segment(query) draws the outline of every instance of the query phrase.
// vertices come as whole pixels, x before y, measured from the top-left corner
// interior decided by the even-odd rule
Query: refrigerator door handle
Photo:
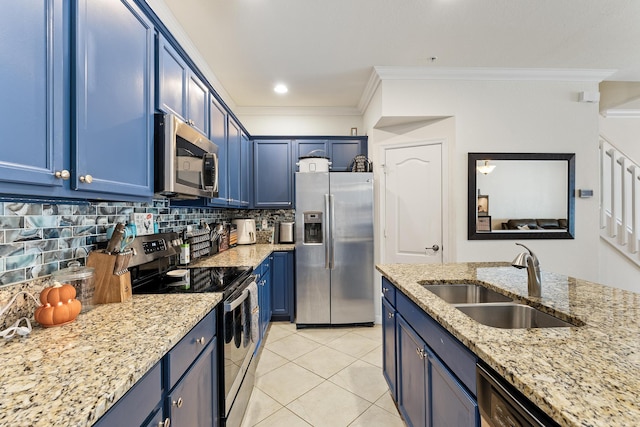
[[[329,241],[330,249],[330,260],[329,264],[331,269],[333,269],[335,265],[334,254],[334,247],[335,225],[335,215],[334,196],[333,194],[329,195],[330,211],[330,237]]]
[[[330,260],[330,245],[329,243],[331,238],[329,228],[327,225],[329,219],[330,207],[329,194],[324,194],[325,204],[324,221],[323,228],[325,236],[324,237],[325,261],[325,269],[331,269]]]

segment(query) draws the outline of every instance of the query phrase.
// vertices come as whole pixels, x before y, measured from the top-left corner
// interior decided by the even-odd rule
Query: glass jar
[[[81,302],[82,306],[81,313],[86,312],[94,308],[94,295],[95,287],[94,268],[82,266],[79,261],[72,261],[68,263],[68,268],[59,270],[52,273],[52,280],[64,284],[66,283],[72,285],[76,290],[76,298]]]

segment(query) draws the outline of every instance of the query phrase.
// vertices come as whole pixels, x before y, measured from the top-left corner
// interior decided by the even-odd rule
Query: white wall
[[[437,117],[450,116],[455,118],[455,135],[443,135],[451,140],[449,161],[451,209],[451,231],[455,253],[450,261],[511,261],[519,251],[512,241],[467,241],[467,152],[576,152],[576,187],[596,189],[598,185],[598,105],[578,102],[578,92],[597,90],[597,84],[581,82],[424,80],[385,80],[381,84],[380,116],[384,118],[403,117]],[[594,198],[576,200],[575,240],[537,240],[526,242],[539,256],[543,269],[595,281],[599,279],[597,252],[598,242],[598,201]],[[385,132],[372,129],[378,119],[365,113],[365,122],[368,126],[370,154],[376,152],[376,146],[391,139]],[[414,134],[416,129],[404,133],[407,138],[393,137],[396,141],[423,137]]]
[[[640,292],[640,268],[622,256],[605,241],[601,239],[598,250],[599,260],[599,276],[601,282],[625,289]],[[640,118],[605,118],[600,115],[599,120],[600,134],[611,143],[637,163],[640,163]]]
[[[351,136],[351,128],[357,128],[358,135],[366,135],[363,128],[362,115],[341,115],[285,114],[287,115],[269,114],[244,113],[242,108],[233,111],[251,135],[290,135],[311,136],[315,135],[320,136]]]

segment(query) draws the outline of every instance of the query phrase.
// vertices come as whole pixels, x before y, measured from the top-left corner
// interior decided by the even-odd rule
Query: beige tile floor
[[[348,426],[355,427],[405,427],[390,396],[387,385],[382,375],[382,334],[380,324],[373,327],[296,329],[295,325],[287,322],[275,322],[271,324],[256,373],[256,381],[249,404],[242,423],[243,427],[295,426],[334,427]]]

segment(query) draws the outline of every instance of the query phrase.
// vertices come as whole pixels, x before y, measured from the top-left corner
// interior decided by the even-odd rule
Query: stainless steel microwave
[[[173,114],[165,114],[157,113],[155,117],[155,155],[154,192],[160,196],[181,199],[191,199],[199,197],[214,198],[218,196],[218,147],[204,135]]]

